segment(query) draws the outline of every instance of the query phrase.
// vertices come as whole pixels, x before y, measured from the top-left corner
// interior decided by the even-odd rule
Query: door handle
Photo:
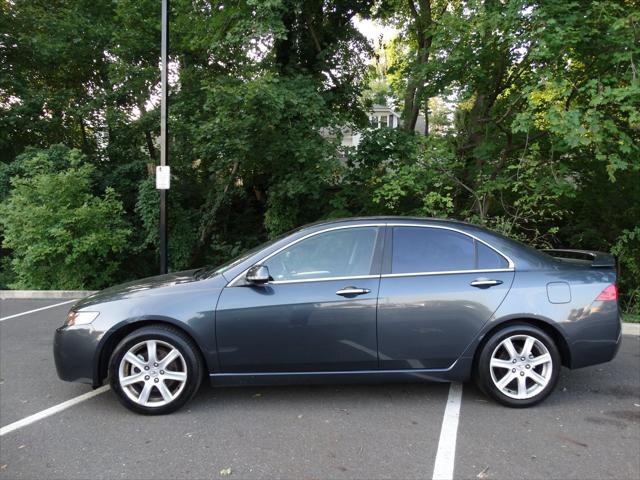
[[[336,293],[337,295],[346,296],[353,296],[370,293],[370,289],[363,288],[359,288],[350,286],[351,287],[346,287],[337,291]]]
[[[503,283],[504,282],[500,280],[490,279],[476,279],[470,283],[471,286],[479,288],[490,288],[488,287],[499,285]]]

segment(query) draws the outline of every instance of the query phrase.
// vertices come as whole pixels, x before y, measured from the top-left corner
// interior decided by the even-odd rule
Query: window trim
[[[419,276],[427,276],[438,275],[459,274],[476,273],[505,272],[513,272],[515,269],[507,268],[502,269],[487,269],[455,270],[445,271],[423,272],[395,273],[382,274],[381,277],[384,278],[404,277]]]
[[[268,284],[278,285],[279,284],[287,284],[304,283],[326,281],[341,280],[364,279],[376,279],[380,277],[380,275],[357,275],[353,276],[344,276],[326,277],[322,277],[310,279],[304,279],[282,280],[277,280],[269,281]]]
[[[383,278],[438,275],[493,272],[510,272],[515,271],[515,265],[511,258],[485,241],[472,234],[456,228],[446,226],[402,223],[388,223],[387,226],[391,231],[388,237],[389,241],[385,243],[390,247],[385,253],[388,260],[382,264],[386,267],[381,276]],[[453,231],[466,236],[474,241],[474,256],[477,251],[475,242],[478,242],[488,247],[508,262],[508,268],[488,269],[475,269],[455,270],[424,272],[392,273],[393,240],[393,227],[412,227],[438,229]]]
[[[483,240],[472,234],[457,228],[439,225],[429,225],[410,223],[379,222],[381,223],[371,223],[335,226],[313,232],[296,239],[257,261],[228,282],[227,287],[236,287],[244,278],[248,270],[253,266],[261,264],[282,251],[310,237],[331,231],[351,228],[374,227],[380,228],[374,249],[374,260],[376,259],[380,242],[384,242],[381,263],[382,267],[381,274],[352,276],[324,277],[309,279],[303,279],[271,281],[267,284],[288,284],[338,280],[365,279],[436,275],[491,272],[510,272],[515,271],[515,265],[511,258]],[[384,273],[386,267],[391,271],[392,241],[392,227],[412,227],[442,229],[459,233],[483,244],[504,258],[508,263],[508,267],[499,269],[478,269],[432,272]]]

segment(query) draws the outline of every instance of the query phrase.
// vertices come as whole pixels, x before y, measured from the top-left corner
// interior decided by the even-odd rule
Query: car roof
[[[302,226],[301,229],[312,227],[335,224],[338,223],[355,223],[378,222],[414,222],[436,224],[441,224],[455,226],[480,228],[483,229],[484,227],[461,221],[452,219],[412,216],[361,216],[359,217],[349,217],[333,219],[323,220]]]

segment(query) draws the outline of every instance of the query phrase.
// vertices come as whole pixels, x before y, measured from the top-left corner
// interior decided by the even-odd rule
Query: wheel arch
[[[117,345],[128,335],[141,328],[155,325],[168,326],[179,331],[191,340],[196,347],[199,358],[202,363],[204,375],[208,375],[209,371],[209,365],[203,353],[202,347],[191,332],[180,323],[152,318],[148,319],[143,319],[132,322],[123,323],[115,327],[104,337],[96,354],[96,361],[94,362],[93,383],[93,387],[97,387],[102,385],[108,376],[108,367],[111,356]]]
[[[481,336],[474,352],[472,366],[474,372],[477,367],[478,359],[484,346],[487,342],[496,332],[515,324],[527,324],[538,328],[543,331],[552,338],[560,353],[562,365],[570,368],[571,364],[571,353],[568,342],[560,329],[550,321],[539,318],[524,316],[516,316],[516,317],[505,319],[494,325]]]

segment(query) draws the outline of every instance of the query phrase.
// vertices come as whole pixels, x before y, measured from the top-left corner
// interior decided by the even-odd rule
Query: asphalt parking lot
[[[611,363],[574,371],[563,370],[557,390],[542,405],[524,410],[507,409],[487,400],[471,383],[463,386],[457,427],[453,433],[455,448],[450,459],[442,443],[452,439],[441,433],[450,389],[449,384],[430,384],[214,389],[204,385],[197,397],[183,410],[165,417],[144,417],[129,412],[107,391],[22,427],[0,433],[0,478],[32,479],[51,478],[137,478],[277,478],[320,479],[329,478],[394,479],[433,478],[435,458],[453,465],[455,479],[602,479],[640,479],[640,336],[625,335],[619,355]],[[0,300],[0,427],[5,427],[92,390],[89,386],[62,382],[56,376],[51,346],[54,329],[61,324],[72,302],[14,317],[18,314],[60,303],[55,300]]]

